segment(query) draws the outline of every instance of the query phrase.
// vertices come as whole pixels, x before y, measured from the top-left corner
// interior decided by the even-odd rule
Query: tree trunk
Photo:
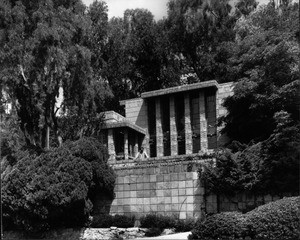
[[[48,125],[46,128],[46,134],[45,145],[45,149],[49,150],[49,146],[50,144],[49,143],[50,139],[49,141],[50,137],[50,128]]]

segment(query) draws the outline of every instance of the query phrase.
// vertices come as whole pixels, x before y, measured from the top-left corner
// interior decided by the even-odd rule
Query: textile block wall
[[[117,180],[115,188],[115,198],[111,204],[110,214],[115,214],[134,215],[137,217],[153,212],[165,215],[175,215],[182,219],[197,217],[201,217],[201,203],[203,203],[203,198],[204,190],[200,185],[198,178],[197,169],[199,164],[197,162],[189,161],[165,162],[151,162],[147,162],[132,166],[119,167],[115,165],[115,169],[117,176]]]

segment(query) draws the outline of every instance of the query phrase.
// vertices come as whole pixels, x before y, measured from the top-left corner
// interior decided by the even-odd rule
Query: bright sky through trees
[[[157,21],[167,15],[167,4],[168,0],[150,0],[152,1],[146,0],[106,0],[109,9],[108,14],[109,18],[114,17],[123,17],[123,14],[126,9],[144,8],[150,10],[154,16]],[[95,0],[83,0],[84,3],[88,6]],[[270,0],[257,0],[260,4],[264,4],[268,2]]]

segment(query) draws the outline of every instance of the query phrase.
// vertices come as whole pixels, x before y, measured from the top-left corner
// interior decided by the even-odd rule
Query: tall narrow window
[[[216,91],[213,89],[209,89],[205,94],[206,115],[207,119],[207,133],[208,145],[208,149],[213,149],[217,148],[217,128],[216,109]]]
[[[150,157],[156,157],[157,153],[156,152],[156,112],[155,103],[155,99],[149,99],[148,102],[148,125],[149,137]]]
[[[116,158],[118,160],[123,160],[124,158],[124,129],[120,128],[115,128],[114,131],[114,142],[115,146]]]
[[[175,96],[175,103],[176,121],[177,132],[178,150],[178,154],[181,155],[185,154],[185,125],[184,106],[184,96],[181,94],[179,94]]]
[[[169,97],[165,97],[161,98],[161,108],[162,124],[163,136],[163,140],[164,156],[169,156],[171,155],[170,134],[170,112]]]
[[[190,95],[191,96],[190,100],[191,116],[192,136],[193,148],[193,153],[198,153],[200,149],[200,122],[199,103],[199,92],[195,92]]]

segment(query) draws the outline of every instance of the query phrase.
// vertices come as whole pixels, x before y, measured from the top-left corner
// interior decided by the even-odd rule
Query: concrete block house
[[[201,217],[207,205],[204,201],[203,196],[205,191],[198,180],[197,170],[201,163],[209,158],[210,153],[225,143],[227,137],[220,135],[220,129],[217,125],[217,119],[227,113],[222,104],[226,97],[233,93],[233,83],[218,84],[215,80],[203,82],[142,93],[140,98],[130,99],[119,102],[125,109],[125,117],[113,111],[104,112],[104,123],[101,136],[103,143],[107,145],[109,154],[109,162],[117,174],[114,199],[106,201],[106,206],[97,210],[113,214],[120,214],[140,216],[151,212],[166,215],[175,215],[182,219],[193,217]],[[142,147],[149,157],[145,158],[135,158]]]

